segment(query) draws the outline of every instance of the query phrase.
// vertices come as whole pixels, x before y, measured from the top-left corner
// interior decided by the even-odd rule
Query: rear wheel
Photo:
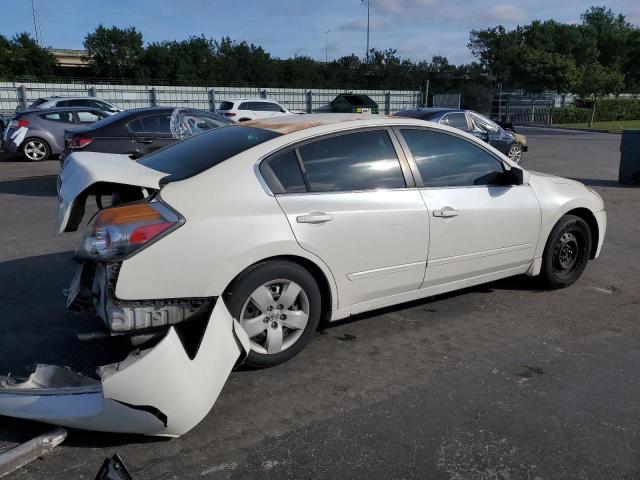
[[[42,161],[47,159],[50,155],[50,148],[48,144],[43,140],[36,138],[29,138],[24,141],[22,148],[22,153],[24,158],[29,161]]]
[[[591,249],[591,233],[588,225],[582,218],[572,215],[564,215],[554,227],[546,243],[542,261],[541,279],[547,287],[554,289],[567,287],[578,279],[586,267]]]
[[[293,357],[309,342],[318,326],[321,313],[321,294],[316,281],[307,270],[295,263],[284,261],[270,261],[258,265],[243,274],[234,281],[227,296],[227,304],[230,312],[240,323],[250,338],[251,350],[245,362],[249,366],[261,368],[277,365]]]

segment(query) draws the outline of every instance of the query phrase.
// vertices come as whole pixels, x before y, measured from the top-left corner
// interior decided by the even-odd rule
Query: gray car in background
[[[64,151],[64,133],[66,129],[73,127],[87,126],[109,116],[106,112],[92,108],[49,108],[30,110],[17,113],[12,117],[3,134],[2,140],[3,148],[7,153],[20,154],[28,161],[40,161],[48,159],[52,155],[58,155]]]
[[[117,113],[123,111],[122,109],[110,103],[95,97],[81,96],[52,96],[48,97],[42,97],[37,99],[29,105],[28,109],[43,109],[69,107],[79,107],[96,109],[111,114]]]

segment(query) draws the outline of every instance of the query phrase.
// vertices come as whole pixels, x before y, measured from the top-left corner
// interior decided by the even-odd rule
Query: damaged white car
[[[112,206],[99,211],[89,223],[77,256],[82,263],[66,297],[70,309],[95,311],[103,320],[109,335],[127,335],[138,348],[124,362],[100,368],[98,381],[56,367],[42,366],[25,382],[1,380],[0,414],[89,429],[157,435],[181,435],[197,424],[211,408],[233,366],[244,359],[252,367],[270,367],[291,358],[309,342],[322,318],[330,320],[520,274],[539,276],[551,288],[567,287],[580,276],[589,260],[598,257],[607,227],[602,197],[577,181],[526,171],[480,139],[449,127],[413,119],[325,114],[265,119],[221,128],[192,137],[134,162],[126,156],[72,153],[61,172],[59,187],[59,232],[78,229],[88,195],[112,195]]]

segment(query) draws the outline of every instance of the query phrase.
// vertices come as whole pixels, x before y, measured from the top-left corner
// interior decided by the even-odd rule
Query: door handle
[[[448,218],[457,216],[460,213],[454,209],[450,207],[444,207],[443,209],[439,210],[434,210],[433,212],[433,216],[435,217],[439,217]]]
[[[306,215],[297,216],[296,221],[299,223],[309,223],[311,224],[324,223],[332,220],[333,216],[331,214],[327,214],[323,212],[312,212]]]

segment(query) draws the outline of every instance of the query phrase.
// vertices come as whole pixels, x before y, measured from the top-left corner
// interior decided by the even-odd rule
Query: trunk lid
[[[151,193],[147,190],[157,191],[161,188],[160,180],[168,174],[150,168],[132,161],[128,155],[111,154],[88,152],[74,152],[65,158],[64,164],[58,179],[58,234],[77,230],[84,213],[87,196],[91,194],[106,194],[111,193],[121,187],[136,187],[147,191],[145,197]]]

